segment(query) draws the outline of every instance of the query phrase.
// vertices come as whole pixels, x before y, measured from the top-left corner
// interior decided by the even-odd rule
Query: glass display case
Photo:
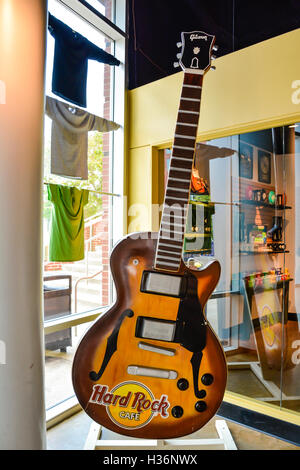
[[[186,264],[195,269],[200,265],[202,256],[215,258],[221,263],[221,278],[206,307],[207,318],[217,334],[225,350],[228,368],[227,391],[300,413],[300,219],[299,215],[300,199],[300,125],[295,125],[270,129],[197,143],[191,184],[190,201],[183,254]],[[170,151],[164,150],[165,170],[167,170]]]

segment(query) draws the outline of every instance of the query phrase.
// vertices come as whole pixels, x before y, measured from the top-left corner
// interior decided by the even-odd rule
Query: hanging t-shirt
[[[52,208],[49,253],[49,261],[55,261],[68,262],[80,260],[84,258],[84,206],[88,203],[89,191],[84,189],[82,190],[74,187],[70,187],[53,184],[48,184],[48,198],[53,204]]]
[[[87,81],[88,59],[94,60],[111,65],[119,65],[120,61],[110,54],[93,44],[81,35],[53,16],[49,14],[48,28],[50,33],[55,39],[54,59],[52,81],[52,92],[81,107],[86,107],[86,87]]]
[[[75,108],[71,107],[67,104],[50,97],[46,97],[46,114],[52,119],[51,142],[51,173],[63,176],[81,179],[88,179],[88,131],[95,131],[108,132],[118,129],[120,126],[112,121],[93,115],[79,108]]]

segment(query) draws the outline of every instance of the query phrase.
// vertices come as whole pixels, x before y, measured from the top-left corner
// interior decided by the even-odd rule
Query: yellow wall
[[[300,121],[300,64],[297,50],[300,44],[300,29],[298,29],[220,58],[215,61],[216,70],[208,72],[204,78],[198,136],[200,141],[257,130],[274,126],[285,125]],[[128,119],[128,151],[127,155],[128,199],[128,209],[134,204],[143,204],[145,209],[142,217],[128,216],[129,231],[157,229],[156,219],[150,204],[157,202],[157,147],[172,144],[183,77],[183,71],[130,91],[128,95],[129,114]]]

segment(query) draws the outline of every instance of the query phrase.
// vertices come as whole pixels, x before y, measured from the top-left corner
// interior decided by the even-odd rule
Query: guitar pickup
[[[167,296],[181,298],[185,296],[187,287],[187,282],[186,277],[172,274],[164,274],[156,272],[150,271],[144,271],[142,277],[140,289],[142,293],[148,293]]]
[[[181,329],[178,322],[161,319],[155,319],[157,318],[139,316],[137,319],[136,326],[135,336],[139,338],[156,340],[159,341],[175,342],[179,342],[180,334]]]

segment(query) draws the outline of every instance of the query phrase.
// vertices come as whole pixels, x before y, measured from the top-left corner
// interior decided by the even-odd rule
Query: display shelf
[[[292,209],[292,207],[290,206],[282,205],[278,205],[274,204],[274,205],[261,201],[257,201],[244,199],[245,200],[241,200],[240,203],[242,205],[251,205],[257,207],[262,207],[275,210],[279,210]]]
[[[276,290],[276,289],[284,287],[288,283],[293,281],[293,279],[292,278],[288,278],[290,279],[281,280],[270,283],[266,286],[264,283],[263,285],[249,286],[248,284],[247,289],[254,291],[256,293],[258,293],[268,291]]]
[[[241,251],[240,249],[239,253],[243,255],[253,255],[270,254],[280,254],[291,253],[287,250],[277,251]]]
[[[199,201],[191,199],[189,200],[189,204],[209,206],[220,205],[239,206],[242,204],[238,202],[229,202],[211,201],[207,201],[209,202],[203,201]]]

